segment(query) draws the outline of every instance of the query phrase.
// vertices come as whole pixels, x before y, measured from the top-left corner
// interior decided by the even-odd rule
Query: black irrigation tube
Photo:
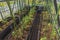
[[[28,35],[27,40],[39,40],[40,36],[39,37],[40,33],[40,28],[43,27],[38,25],[40,24],[41,26],[40,21],[40,15],[42,11],[41,9],[44,9],[40,7],[40,11],[39,8],[36,8],[39,10],[35,10],[37,11],[35,17],[34,22],[33,20],[32,27],[31,26],[30,31]]]
[[[54,0],[54,4],[56,12],[56,14],[58,10],[57,9],[57,0]]]
[[[13,27],[14,24],[13,23],[10,25],[4,30],[0,33],[0,40],[2,40],[13,30],[14,26]],[[20,19],[19,21],[19,17],[16,17],[16,21],[15,21],[17,25],[19,24],[20,20],[27,15],[28,15],[29,10],[24,14],[20,15]]]

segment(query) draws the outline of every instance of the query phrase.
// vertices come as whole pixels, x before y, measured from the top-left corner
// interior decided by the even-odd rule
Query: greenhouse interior
[[[0,40],[60,40],[60,0],[0,0]]]

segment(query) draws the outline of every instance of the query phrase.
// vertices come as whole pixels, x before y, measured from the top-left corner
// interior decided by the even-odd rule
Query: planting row
[[[35,11],[35,7],[34,7],[31,9],[30,10],[27,16],[23,17],[23,19],[21,20],[19,25],[18,26],[19,28],[15,30],[12,31],[14,32],[12,32],[10,37],[9,40],[17,40],[17,39],[21,40],[25,40],[26,39],[29,32],[29,30],[34,19]]]

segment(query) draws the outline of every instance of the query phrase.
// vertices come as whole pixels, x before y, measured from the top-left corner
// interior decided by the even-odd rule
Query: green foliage
[[[39,40],[48,40],[46,39],[48,38],[44,37]]]
[[[52,37],[56,36],[56,29],[54,28],[52,28],[51,37]]]
[[[26,28],[26,25],[34,18],[32,18],[34,14],[35,11],[34,8],[32,8],[27,16],[26,16],[22,19],[21,24],[22,29]]]
[[[20,29],[19,27],[18,29],[13,31],[12,33],[13,37],[18,37],[18,36],[22,37],[23,33],[23,30],[26,28],[27,24],[34,18],[32,18],[34,14],[35,10],[34,9],[36,8],[32,8],[27,16],[24,17],[20,23],[21,23]]]

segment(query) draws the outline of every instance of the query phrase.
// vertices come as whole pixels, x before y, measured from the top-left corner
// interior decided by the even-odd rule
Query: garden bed
[[[26,16],[22,19],[21,24],[20,23],[18,27],[20,27],[16,30],[12,30],[14,31],[9,35],[12,35],[8,37],[8,40],[26,40],[30,30],[30,28],[35,16],[35,11],[33,12],[31,12]],[[32,10],[31,9],[31,11],[32,11]],[[7,40],[7,39],[6,38],[6,40]]]
[[[41,33],[40,40],[58,40],[55,28],[54,29],[53,25],[50,20],[51,20],[47,11],[46,12],[42,12],[43,17],[42,15],[43,19],[42,20],[42,24]]]

